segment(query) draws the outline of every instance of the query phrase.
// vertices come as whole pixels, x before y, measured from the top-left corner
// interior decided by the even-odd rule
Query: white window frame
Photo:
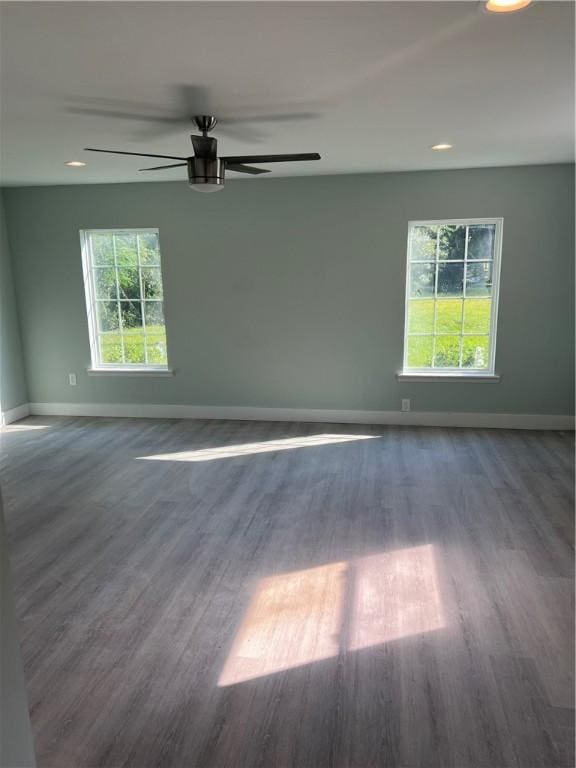
[[[100,350],[98,340],[98,334],[97,319],[95,310],[97,303],[94,281],[93,260],[91,245],[91,234],[107,234],[111,235],[148,233],[156,235],[158,239],[160,258],[159,266],[163,286],[162,262],[159,232],[158,228],[150,227],[143,228],[125,227],[123,228],[93,228],[80,231],[80,236],[87,315],[90,343],[91,365],[88,369],[89,374],[107,374],[162,375],[172,375],[172,370],[167,364],[129,363],[103,363],[100,359]],[[117,268],[116,255],[114,255],[114,267]],[[145,321],[143,312],[143,321],[145,330]],[[138,267],[140,270],[140,263],[138,259]]]
[[[500,378],[495,372],[495,363],[497,332],[503,224],[503,217],[475,218],[408,221],[408,227],[406,257],[406,274],[404,328],[403,370],[397,378],[407,380],[441,380],[446,379],[489,380],[496,381]],[[408,340],[408,328],[410,293],[411,266],[410,251],[412,230],[418,226],[439,226],[448,225],[471,226],[481,224],[495,225],[494,251],[492,263],[492,298],[489,338],[488,364],[486,368],[435,367],[423,368],[411,368],[407,366]],[[466,237],[466,250],[464,259],[450,260],[450,263],[464,263],[463,288],[463,299],[466,299],[466,283],[468,238]],[[459,337],[463,338],[467,335],[479,335],[461,333]]]

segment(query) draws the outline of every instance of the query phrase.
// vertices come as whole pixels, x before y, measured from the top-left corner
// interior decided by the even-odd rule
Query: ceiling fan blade
[[[226,169],[229,170],[242,173],[257,175],[270,172],[270,169],[265,169],[257,168],[250,166],[242,164],[231,164],[227,162],[226,165]]]
[[[253,113],[244,115],[232,115],[219,117],[219,123],[227,125],[233,125],[241,123],[282,122],[287,122],[299,120],[306,120],[313,119],[318,117],[318,113],[309,111],[305,112],[280,113],[266,114],[259,114],[257,110]]]
[[[302,153],[298,154],[286,154],[264,155],[230,156],[221,158],[225,161],[228,167],[231,164],[235,165],[249,163],[265,163],[282,162],[301,161],[320,160],[321,156],[317,153]]]
[[[177,167],[183,167],[187,165],[187,163],[176,163],[178,164],[173,164],[139,169],[139,171],[152,171]]]
[[[99,152],[104,153],[124,155],[138,156],[143,157],[149,157],[165,159],[170,159],[183,160],[185,161],[189,158],[178,156],[174,156],[154,154],[140,153],[124,151],[110,150],[91,148],[84,148],[85,151]]]
[[[191,135],[191,138],[196,158],[207,159],[216,159],[217,153],[217,140],[212,137],[195,135]]]
[[[73,107],[67,109],[68,113],[91,116],[147,122],[153,122],[182,125],[190,122],[190,118],[177,115],[165,115],[141,113],[136,112],[134,113],[117,110]]]

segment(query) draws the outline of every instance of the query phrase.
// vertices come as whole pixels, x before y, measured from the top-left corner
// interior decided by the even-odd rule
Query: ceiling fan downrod
[[[216,117],[211,115],[195,115],[192,119],[195,123],[199,131],[206,137],[208,133],[214,129],[218,122]]]

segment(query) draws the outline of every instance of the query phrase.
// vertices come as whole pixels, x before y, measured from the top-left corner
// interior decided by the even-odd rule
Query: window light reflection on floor
[[[162,454],[136,457],[141,460],[178,461],[187,462],[200,462],[249,455],[303,448],[331,445],[378,438],[380,435],[373,435],[319,434],[320,435],[305,436],[258,442],[232,445]]]
[[[433,545],[423,545],[265,578],[260,581],[240,627],[218,682],[218,686],[228,686],[337,656],[346,651],[357,651],[391,641],[443,628],[445,624],[438,587]]]
[[[0,433],[16,433],[29,431],[34,430],[41,430],[50,428],[50,425],[27,424],[23,424],[13,423],[15,424],[4,425],[0,425]]]

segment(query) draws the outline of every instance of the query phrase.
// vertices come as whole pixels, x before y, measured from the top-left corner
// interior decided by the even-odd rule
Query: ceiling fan
[[[249,163],[266,163],[320,160],[320,154],[314,153],[259,155],[231,156],[217,157],[217,140],[207,135],[217,125],[217,118],[211,115],[197,115],[192,118],[203,135],[190,135],[195,155],[185,157],[89,148],[85,148],[86,151],[177,160],[182,161],[172,164],[140,169],[142,171],[154,171],[170,168],[187,166],[189,184],[193,189],[204,192],[213,192],[223,188],[226,170],[255,175],[269,172],[268,169],[254,167]]]

